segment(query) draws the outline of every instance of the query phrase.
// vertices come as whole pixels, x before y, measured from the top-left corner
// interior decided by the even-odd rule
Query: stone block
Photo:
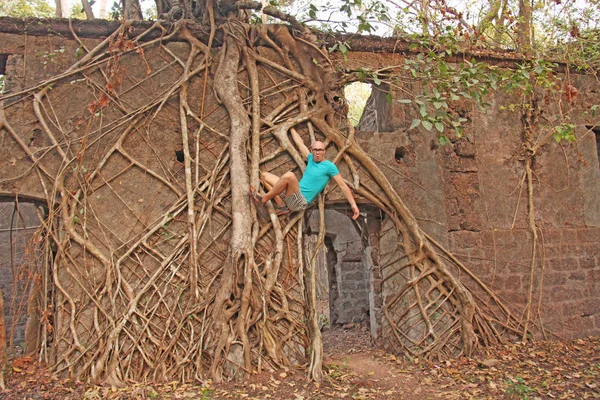
[[[587,277],[587,274],[583,271],[574,271],[576,272],[571,272],[568,277],[569,280],[572,281],[585,281]]]
[[[578,242],[579,233],[580,229],[570,229],[566,228],[561,230],[562,237],[561,240],[562,243],[574,243]]]
[[[482,235],[478,232],[466,231],[456,231],[449,234],[452,245],[455,249],[466,249],[480,247],[482,244]]]
[[[559,258],[561,257],[563,253],[561,249],[560,244],[545,244],[544,247],[544,252],[546,257],[549,258]]]
[[[344,281],[364,281],[365,279],[365,274],[361,271],[357,272],[347,273],[344,274]]]
[[[548,270],[553,271],[574,271],[579,269],[579,264],[576,258],[569,257],[565,258],[554,259],[548,260],[547,264]]]
[[[499,289],[506,292],[519,291],[522,287],[522,280],[520,276],[516,276],[497,277],[495,286]]]
[[[565,284],[567,280],[567,276],[565,273],[559,272],[547,272],[544,276],[544,286],[547,287],[551,287],[563,285]]]
[[[566,316],[579,316],[583,313],[584,307],[582,303],[580,302],[567,302],[562,304],[561,308],[562,310],[562,314]]]
[[[511,247],[515,245],[516,243],[514,232],[516,231],[506,230],[496,230],[495,233],[495,245],[498,247]]]
[[[587,272],[587,277],[589,282],[600,282],[600,268],[593,268],[595,269],[589,270]]]
[[[577,235],[578,240],[581,242],[590,242],[595,244],[600,243],[600,228],[593,228],[589,227],[591,228],[582,229],[578,230]]]
[[[560,244],[562,240],[562,231],[559,229],[545,228],[542,233],[543,233],[544,244],[547,246],[547,245],[551,244],[555,244],[560,245]]]
[[[596,263],[595,257],[591,256],[584,256],[579,258],[578,262],[581,269],[588,270],[595,268],[597,266]]]
[[[559,286],[551,289],[550,292],[550,302],[563,302],[568,300],[572,300],[579,299],[583,298],[583,294],[582,290],[577,289],[573,288],[567,288],[563,286]]]
[[[600,315],[600,298],[596,297],[597,298],[588,299],[583,301],[582,310],[582,314],[585,316],[596,316]]]

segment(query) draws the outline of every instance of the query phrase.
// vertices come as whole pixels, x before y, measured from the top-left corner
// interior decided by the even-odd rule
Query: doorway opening
[[[45,207],[40,202],[0,196],[0,286],[4,300],[4,310],[5,322],[8,356],[16,356],[34,351],[38,348],[39,342],[41,305],[35,302],[41,300],[36,296],[31,295],[40,291],[44,281],[40,273],[42,268],[40,242],[36,236],[41,225],[40,218],[45,218],[47,214]]]
[[[371,234],[379,232],[374,226],[380,226],[378,213],[368,212],[355,221],[350,218],[351,213],[346,205],[328,205],[325,211],[325,244],[317,258],[316,272],[317,280],[317,314],[321,330],[340,328],[361,327],[365,332],[369,331],[374,338],[377,333],[375,310],[376,299],[379,293],[375,293],[373,284],[377,262],[372,259],[372,249]],[[315,210],[307,215],[309,232],[306,238],[308,247],[316,245],[319,229],[319,212]]]

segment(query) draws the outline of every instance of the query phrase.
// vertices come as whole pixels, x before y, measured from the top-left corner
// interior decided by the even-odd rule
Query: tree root
[[[155,41],[138,44],[140,37],[128,40],[126,24],[65,72],[20,93],[34,93],[32,111],[50,145],[43,153],[33,152],[9,123],[5,111],[0,109],[0,128],[5,129],[32,165],[24,174],[37,172],[51,213],[43,223],[46,265],[57,292],[43,294],[48,303],[55,302],[54,331],[43,341],[56,347],[54,369],[78,378],[118,385],[128,380],[219,380],[294,365],[307,365],[310,379],[322,381],[323,346],[316,313],[316,258],[307,256],[303,240],[303,216],[301,212],[284,223],[268,204],[268,221],[262,220],[246,195],[250,183],[258,188],[260,171],[305,166],[304,161],[288,138],[291,129],[312,139],[321,138],[337,147],[336,161],[350,170],[354,191],[386,214],[382,235],[393,235],[396,246],[382,265],[384,290],[395,292],[387,297],[383,308],[381,342],[387,342],[390,350],[420,357],[441,358],[472,354],[478,346],[502,341],[504,337],[527,332],[502,302],[455,257],[424,232],[391,183],[368,154],[356,142],[353,129],[337,123],[335,98],[346,77],[338,77],[326,53],[315,44],[310,31],[287,16],[271,13],[292,23],[297,33],[282,25],[251,26],[232,19],[217,27],[212,14],[209,46],[199,43],[183,24],[177,24],[177,35],[188,42],[187,58],[167,46],[175,31]],[[95,84],[78,86],[82,91],[102,89],[108,103],[101,106],[95,97],[89,96],[103,118],[91,118],[82,138],[60,128],[65,114],[48,115],[66,78],[77,77]],[[128,89],[108,86],[122,79],[118,63],[141,56],[149,71]],[[156,76],[168,82],[156,97],[146,96],[141,106],[129,107],[120,97],[137,90]],[[494,303],[490,309],[455,276],[454,270],[464,271]],[[184,167],[166,162],[161,147],[175,144],[182,150]],[[211,50],[216,28],[224,32],[224,42],[217,65]],[[324,201],[319,199],[320,226],[318,246],[324,243]],[[163,130],[171,122],[179,128],[176,141]],[[164,59],[158,68],[147,60],[152,51]],[[124,181],[141,185],[125,189]],[[163,30],[158,22],[152,29]]]

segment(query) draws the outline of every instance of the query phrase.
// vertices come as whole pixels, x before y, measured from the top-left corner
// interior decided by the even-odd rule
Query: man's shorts
[[[281,193],[281,197],[290,211],[295,212],[304,210],[308,207],[308,203],[306,199],[302,194],[299,189],[297,192],[289,196],[285,196],[285,192]]]

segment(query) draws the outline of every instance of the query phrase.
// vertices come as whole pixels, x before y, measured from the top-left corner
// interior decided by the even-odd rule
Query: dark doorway
[[[35,236],[40,227],[40,217],[45,218],[46,210],[37,202],[0,197],[0,285],[4,298],[4,310],[8,350],[10,354],[16,355],[25,353],[36,348],[37,327],[26,327],[32,310],[37,313],[40,307],[31,307],[29,303],[29,295],[35,285],[40,283],[40,254],[39,243]],[[32,330],[30,334],[27,333],[28,329]]]

